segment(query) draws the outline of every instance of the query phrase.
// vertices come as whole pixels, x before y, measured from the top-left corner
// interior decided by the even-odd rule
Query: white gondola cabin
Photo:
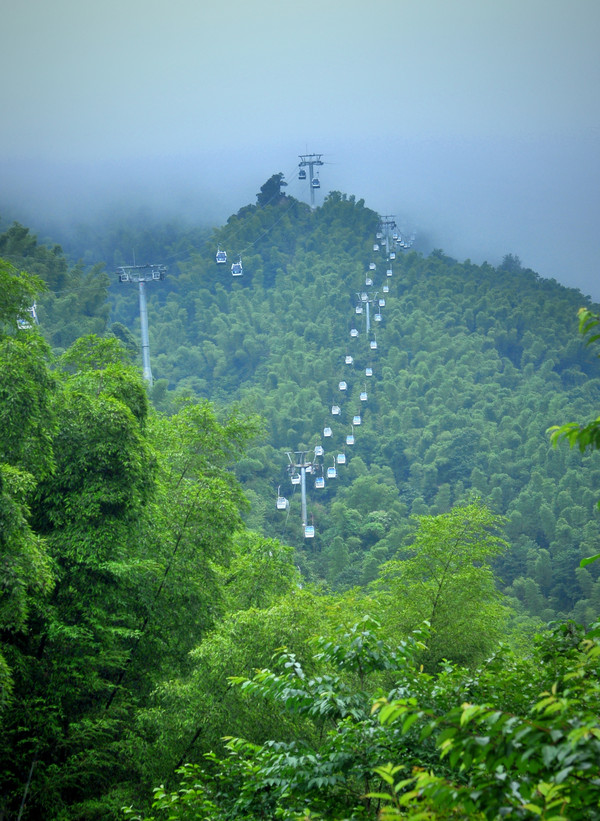
[[[382,289],[384,293],[389,293],[389,285],[385,284]]]
[[[359,334],[358,329],[354,328],[352,328],[350,332],[350,336],[354,338],[358,337]]]
[[[360,392],[360,400],[363,401],[367,401],[368,397],[366,389]]]
[[[376,264],[373,262],[372,261],[369,265],[369,270],[375,270],[376,268]]]
[[[231,269],[232,276],[237,277],[243,275],[243,268],[241,258],[238,261],[232,264]]]
[[[346,457],[345,453],[338,453],[337,458],[337,463],[340,464],[346,464]]]
[[[340,407],[336,405],[332,405],[331,411],[332,415],[339,415],[340,413]]]
[[[351,423],[355,426],[357,426],[361,425],[361,416],[359,415],[355,415],[353,418],[353,423]]]
[[[285,510],[289,507],[289,503],[286,497],[280,495],[280,488],[278,488],[278,492],[277,497],[276,506],[278,510]]]
[[[384,307],[386,303],[385,302],[385,298],[379,298],[379,299],[378,303],[380,307]]]
[[[376,242],[373,246],[373,251],[375,252],[379,251],[379,244],[377,243]]]
[[[331,437],[332,435],[332,430],[330,426],[325,426],[323,430],[323,436],[326,437]]]
[[[376,340],[371,340],[370,343],[370,349],[372,350],[376,350],[377,348],[377,344]]]
[[[346,444],[349,445],[354,445],[354,435],[353,433],[351,434],[347,434],[346,439]]]
[[[355,312],[358,316],[359,315],[363,313],[363,308],[362,304],[358,304],[355,308]]]
[[[365,375],[368,377],[372,377],[373,375],[373,371],[372,367],[366,367],[365,371]]]
[[[307,174],[305,169],[301,167],[298,173],[298,179],[300,180],[304,180],[307,178]]]
[[[216,253],[216,263],[219,264],[223,264],[227,262],[227,255],[226,251],[222,251],[219,247]]]
[[[374,320],[377,322],[381,322],[382,320],[382,314],[380,313],[376,313],[374,316]]]
[[[313,525],[306,525],[304,529],[304,534],[305,538],[314,538],[315,533],[315,529]]]
[[[396,253],[393,251],[391,251],[389,256],[390,260],[395,260],[396,256]]]
[[[311,187],[314,189],[319,189],[320,187],[320,182],[318,178],[316,177],[312,179],[311,183]]]
[[[323,476],[317,476],[315,479],[314,485],[316,489],[323,489],[325,486],[325,481]]]
[[[371,277],[367,276],[365,280],[365,285],[367,286],[371,286],[373,285],[373,281]]]
[[[393,274],[393,270],[390,268],[388,268],[386,272],[386,276],[389,277],[391,277]]]
[[[338,386],[340,391],[346,391],[347,389],[347,383],[344,381],[340,381]]]
[[[337,477],[337,473],[335,465],[335,459],[334,462],[334,466],[332,467],[328,467],[327,470],[327,478],[335,478]]]
[[[314,450],[315,456],[323,456],[324,452],[323,446],[321,445],[316,445]]]
[[[347,365],[353,364],[353,357],[350,355],[346,355],[345,358],[345,364],[349,364]]]

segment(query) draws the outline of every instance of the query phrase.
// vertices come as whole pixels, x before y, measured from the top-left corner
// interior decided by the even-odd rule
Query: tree
[[[261,187],[260,191],[257,195],[257,204],[261,207],[273,204],[277,204],[285,195],[281,193],[281,188],[287,186],[287,183],[283,180],[284,174],[280,172],[272,175]]]
[[[567,423],[560,426],[553,426],[548,429],[552,443],[555,448],[561,439],[565,439],[571,448],[577,446],[582,453],[588,450],[600,450],[600,416],[587,423],[582,424],[574,423]],[[600,315],[593,313],[589,309],[581,307],[578,312],[579,322],[579,331],[583,336],[587,336],[585,345],[590,345],[600,339],[600,334],[596,330],[600,324]],[[581,559],[580,567],[583,567],[600,559],[600,553]],[[597,505],[600,509],[600,500]]]
[[[382,592],[383,620],[390,630],[405,635],[425,620],[431,624],[432,634],[424,659],[427,669],[433,670],[443,657],[465,665],[473,665],[480,661],[502,635],[506,612],[496,587],[491,562],[506,549],[507,543],[499,534],[502,518],[491,513],[480,501],[456,506],[446,514],[414,517],[419,527],[413,542],[399,551],[397,558],[382,565],[377,586]]]

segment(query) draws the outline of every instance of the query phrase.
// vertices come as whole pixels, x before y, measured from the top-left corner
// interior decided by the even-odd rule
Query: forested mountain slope
[[[193,392],[225,404],[236,401],[266,417],[266,436],[236,468],[252,503],[251,526],[300,546],[304,570],[325,578],[336,588],[366,582],[375,577],[378,564],[392,556],[410,530],[409,514],[440,513],[475,491],[497,512],[505,514],[512,550],[497,568],[507,591],[531,613],[547,619],[561,613],[588,620],[600,602],[596,571],[577,568],[580,558],[594,551],[600,531],[594,504],[600,484],[599,459],[551,448],[546,430],[550,425],[585,416],[600,400],[600,367],[576,335],[576,309],[588,301],[577,291],[543,279],[508,254],[500,267],[458,262],[437,251],[426,258],[412,251],[398,251],[391,279],[385,276],[388,264],[383,253],[372,252],[379,217],[361,202],[333,191],[316,211],[284,196],[274,206],[245,206],[196,253],[171,268],[167,281],[149,290],[149,316],[156,403],[168,408],[167,388]],[[322,490],[310,490],[309,514],[317,527],[314,542],[303,543],[298,497],[293,497],[289,516],[274,509],[277,486],[290,495],[286,452],[325,446],[324,468],[343,443],[362,404],[361,427],[355,430],[355,445],[347,448],[348,465]],[[373,287],[381,294],[386,279],[390,287],[377,331],[378,350],[372,352],[355,308],[371,260],[377,262]],[[115,292],[114,320],[136,328],[137,298],[122,288]],[[243,251],[244,276],[236,279],[213,259],[216,246],[229,249],[230,260]],[[348,381],[340,417],[331,417],[331,404],[340,400],[338,381]],[[367,404],[359,401],[366,366],[373,366]],[[334,428],[331,440],[322,439],[324,425]],[[361,330],[358,340],[348,334],[354,325]],[[352,367],[343,363],[348,352],[355,358]]]
[[[506,515],[511,550],[496,568],[506,591],[530,613],[548,619],[562,613],[588,622],[600,603],[600,589],[595,568],[578,568],[579,558],[594,552],[600,534],[595,503],[600,485],[599,458],[551,448],[546,430],[550,425],[587,416],[600,400],[599,363],[577,337],[575,312],[587,300],[577,291],[543,279],[508,255],[499,267],[457,262],[437,250],[427,257],[398,248],[393,264],[372,248],[380,217],[360,200],[333,191],[315,211],[291,197],[277,196],[270,205],[247,205],[204,241],[205,231],[169,225],[151,230],[128,225],[113,234],[112,265],[129,263],[130,249],[144,250],[170,269],[166,281],[148,286],[151,355],[155,385],[151,396],[158,409],[173,411],[176,394],[193,394],[227,405],[234,401],[266,418],[265,435],[235,468],[252,504],[246,520],[254,528],[299,547],[298,562],[309,577],[324,578],[337,589],[370,581],[411,532],[410,514],[440,513],[476,492],[495,511]],[[82,265],[69,266],[58,248],[46,249],[19,225],[0,236],[0,255],[47,280],[50,292],[39,300],[41,329],[54,347],[63,348],[82,333],[109,328],[131,344],[140,337],[136,289],[111,281],[112,316],[107,321],[106,276],[97,266],[86,274]],[[348,463],[322,491],[309,487],[309,517],[317,532],[313,542],[302,540],[299,497],[289,483],[287,451],[311,449],[317,444],[325,446],[324,469],[345,449]],[[354,312],[370,261],[376,263],[373,289],[387,299],[377,331],[378,350],[370,351],[363,318]],[[106,236],[79,235],[79,251],[88,243],[87,261],[108,251]],[[218,246],[228,249],[230,263],[242,254],[244,275],[233,279],[229,267],[214,263]],[[289,513],[275,510],[277,488],[292,500]],[[344,446],[355,414],[362,414],[353,446]],[[325,424],[333,428],[331,440],[322,438]],[[330,415],[333,402],[341,405],[340,417]],[[337,386],[343,378],[349,387],[343,396]],[[368,382],[368,402],[358,399]],[[353,326],[361,331],[357,340],[349,336]],[[367,381],[364,368],[373,367],[373,377]],[[355,359],[350,367],[343,363],[348,353]]]

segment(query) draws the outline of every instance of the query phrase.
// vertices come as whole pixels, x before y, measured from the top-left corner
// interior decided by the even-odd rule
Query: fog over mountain
[[[20,219],[43,231],[65,232],[74,222],[90,223],[102,216],[145,206],[152,212],[216,225],[254,198],[261,184],[274,172],[282,171],[290,184],[286,192],[307,200],[309,190],[295,179],[299,153],[322,152],[321,197],[332,189],[354,194],[380,213],[393,214],[417,229],[422,250],[440,247],[453,256],[496,264],[508,252],[519,255],[524,265],[600,300],[598,221],[600,214],[599,107],[600,65],[596,46],[600,29],[600,5],[590,0],[483,3],[479,0],[420,0],[385,0],[292,4],[267,0],[245,5],[236,0],[210,5],[193,0],[106,2],[94,7],[71,0],[27,0],[4,9],[0,101],[5,116],[0,141],[0,217]]]

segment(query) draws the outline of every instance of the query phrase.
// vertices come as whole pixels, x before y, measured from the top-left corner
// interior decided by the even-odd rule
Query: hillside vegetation
[[[498,268],[397,247],[394,261],[373,247],[381,220],[363,201],[333,191],[317,210],[263,186],[258,205],[247,205],[218,229],[120,227],[110,266],[127,264],[131,246],[170,267],[167,280],[148,285],[153,386],[149,391],[141,378],[136,290],[89,262],[108,249],[108,237],[83,232],[86,262],[69,262],[59,245],[47,247],[16,223],[0,236],[0,667],[0,817],[25,819],[192,818],[218,819],[517,818],[600,819],[597,778],[600,562],[579,563],[598,552],[600,476],[595,426],[560,430],[584,452],[551,446],[549,426],[593,418],[600,404],[600,364],[576,334],[576,309],[592,306],[580,293],[539,277],[508,253]],[[322,470],[342,451],[348,458],[321,490],[309,473],[308,511],[316,536],[304,539],[298,494],[290,482],[287,451],[313,451],[323,445]],[[372,262],[373,290],[390,288],[370,336],[356,307]],[[217,247],[244,261],[242,278],[214,262]],[[277,489],[290,499],[289,511],[276,510]],[[598,316],[587,313],[585,329],[594,334]],[[40,325],[27,321],[34,298]],[[345,442],[356,414],[355,444]]]

